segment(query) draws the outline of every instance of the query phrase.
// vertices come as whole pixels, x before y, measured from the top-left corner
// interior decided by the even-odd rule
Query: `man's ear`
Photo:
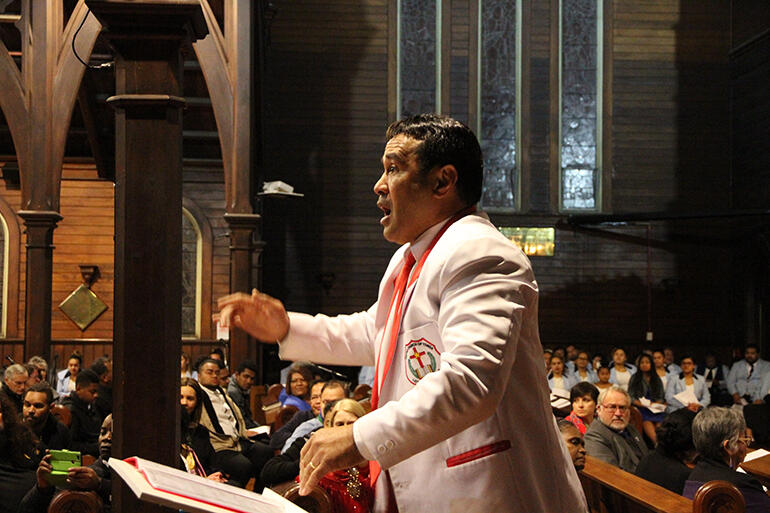
[[[433,193],[440,196],[443,196],[453,189],[457,183],[458,174],[456,168],[450,164],[440,167],[434,172]]]

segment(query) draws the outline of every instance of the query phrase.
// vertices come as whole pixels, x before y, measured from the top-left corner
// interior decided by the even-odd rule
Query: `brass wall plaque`
[[[107,310],[107,305],[92,291],[84,284],[82,284],[60,303],[59,307],[66,316],[78,326],[81,331],[85,331],[101,314]]]

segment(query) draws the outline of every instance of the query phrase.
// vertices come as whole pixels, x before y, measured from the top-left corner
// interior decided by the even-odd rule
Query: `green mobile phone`
[[[68,484],[66,481],[69,468],[81,466],[81,452],[64,450],[50,450],[51,457],[50,462],[52,466],[52,472],[48,475],[46,479],[50,484],[60,488],[67,488]]]

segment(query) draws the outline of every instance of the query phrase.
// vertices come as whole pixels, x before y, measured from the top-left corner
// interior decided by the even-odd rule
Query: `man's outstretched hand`
[[[289,330],[289,318],[282,302],[253,288],[251,296],[244,293],[237,293],[222,297],[218,301],[219,313],[213,315],[214,320],[219,322],[221,326],[226,327],[234,326],[246,332],[255,338],[264,342],[275,342],[284,338]]]

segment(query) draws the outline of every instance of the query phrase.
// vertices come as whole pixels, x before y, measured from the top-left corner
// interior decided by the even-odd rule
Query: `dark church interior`
[[[372,386],[359,367],[316,362],[301,370],[279,359],[277,345],[216,323],[222,296],[256,289],[280,300],[288,311],[334,316],[367,310],[376,301],[384,270],[398,246],[384,239],[374,186],[381,174],[388,125],[423,112],[450,116],[477,134],[484,157],[483,189],[478,206],[500,232],[527,255],[536,280],[538,326],[555,417],[571,419],[576,399],[555,359],[580,382],[576,360],[585,352],[591,373],[611,366],[613,386],[632,387],[617,380],[623,366],[641,373],[645,354],[647,383],[656,382],[654,354],[665,357],[666,378],[659,401],[669,407],[671,380],[708,381],[711,401],[690,410],[741,411],[749,451],[770,449],[770,279],[770,1],[755,0],[0,0],[0,343],[5,389],[11,390],[19,363],[30,380],[15,393],[19,420],[3,425],[6,403],[0,411],[0,446],[21,433],[34,381],[51,383],[56,419],[80,422],[56,397],[61,378],[66,393],[80,390],[69,362],[94,371],[109,412],[111,454],[177,465],[187,434],[179,398],[181,353],[191,379],[213,358],[222,361],[219,382],[241,387],[244,420],[279,431],[298,409],[282,403],[295,375],[305,380],[308,409],[312,379],[345,383],[346,394],[370,409]],[[588,461],[577,473],[587,503],[575,511],[752,512],[766,500],[739,487],[701,486],[693,499],[593,457],[587,435]],[[32,486],[44,449],[30,466],[16,465],[14,450],[0,448],[0,512],[69,511],[66,501],[78,501],[82,512],[183,510],[141,502],[107,467],[86,496],[63,492],[34,509],[22,492]],[[646,452],[660,451],[662,419],[625,393]],[[322,490],[305,498],[291,485],[284,495],[309,511],[341,511]],[[755,482],[770,487],[770,453],[742,463]],[[736,391],[733,379],[747,365],[757,392]],[[262,485],[258,472],[238,486],[259,492]],[[204,382],[186,387],[208,406]],[[273,457],[267,434],[249,435]],[[94,437],[90,462],[102,460]],[[612,359],[621,347],[625,361]]]

